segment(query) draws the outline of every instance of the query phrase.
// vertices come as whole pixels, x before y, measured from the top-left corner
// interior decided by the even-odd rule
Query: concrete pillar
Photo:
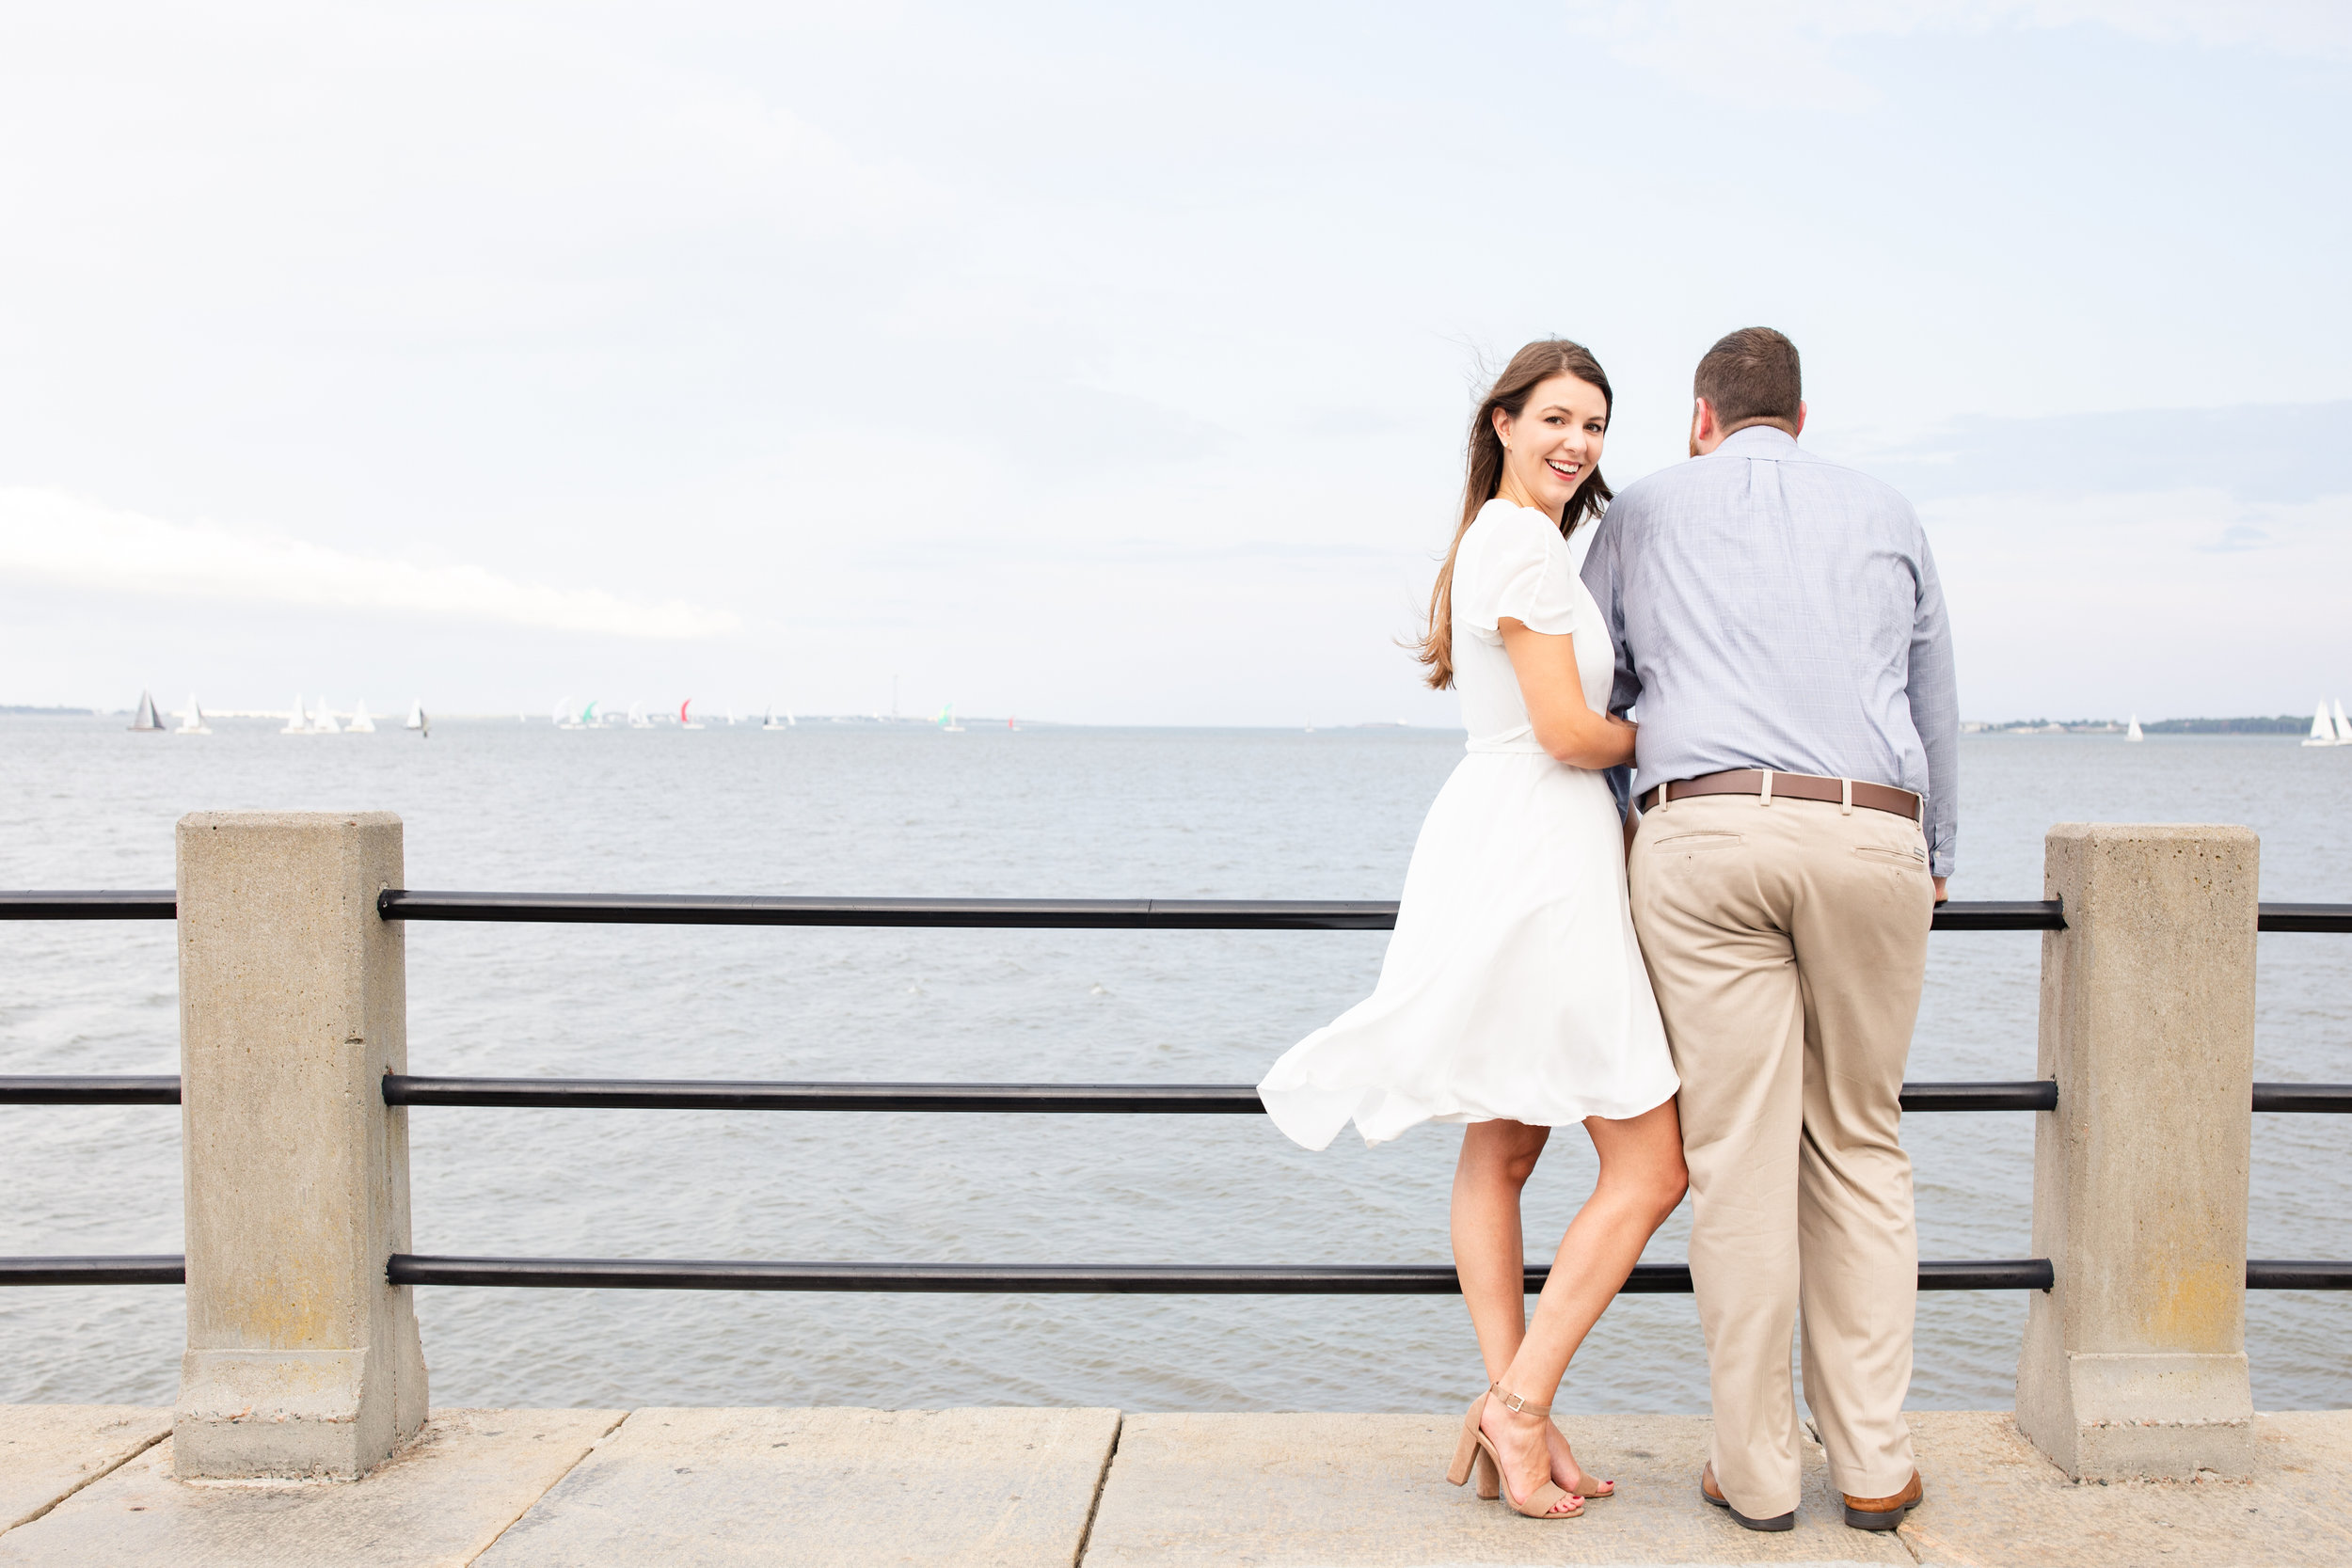
[[[2059,825],[2045,839],[2045,895],[2062,899],[2068,929],[2043,936],[2038,1068],[2059,1085],[2057,1110],[2037,1116],[2032,1247],[2054,1261],[2056,1288],[2032,1299],[2018,1374],[2017,1417],[2024,1433],[2078,1481],[2246,1474],[2252,1454],[2251,1406],[2244,1333],[2259,841],[2246,827]]]
[[[387,1285],[387,1256],[410,1247],[405,1113],[382,1103],[382,1074],[405,1069],[405,961],[402,926],[378,918],[377,893],[403,882],[403,824],[390,813],[193,813],[177,825],[188,1341],[174,1423],[174,1468],[179,1477],[355,1476],[384,1460],[423,1422],[428,1388],[409,1290]]]

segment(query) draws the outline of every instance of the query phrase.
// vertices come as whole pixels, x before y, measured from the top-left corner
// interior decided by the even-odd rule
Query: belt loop
[[[1916,821],[1919,827],[1924,831],[1925,817],[1925,809],[1927,801],[1925,793],[1921,792],[1915,797],[1917,803],[1916,808]]]
[[[1656,809],[1661,813],[1669,802],[1671,786],[1670,782],[1662,782],[1658,788]]]
[[[1767,768],[1761,770],[1761,804],[1768,808],[1772,802],[1772,770]]]
[[[1851,779],[1844,778],[1840,780],[1842,788],[1841,802],[1841,815],[1851,816],[1853,808],[1852,793],[1853,787]]]

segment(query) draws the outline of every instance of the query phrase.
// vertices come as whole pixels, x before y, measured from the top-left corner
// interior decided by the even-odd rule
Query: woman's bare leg
[[[1455,1267],[1490,1383],[1501,1376],[1518,1351],[1526,1331],[1523,1242],[1519,1196],[1552,1130],[1504,1119],[1471,1123],[1466,1128],[1453,1190],[1451,1225]]]
[[[1577,1348],[1620,1288],[1649,1238],[1679,1202],[1688,1184],[1676,1106],[1671,1101],[1639,1117],[1617,1121],[1593,1117],[1584,1122],[1600,1160],[1596,1187],[1562,1239],[1534,1313],[1505,1367],[1489,1375],[1528,1404],[1549,1404]],[[1522,1497],[1554,1472],[1553,1434],[1544,1419],[1514,1412],[1495,1399],[1488,1403],[1481,1424],[1502,1456],[1505,1486]],[[1457,1171],[1455,1212],[1457,1268],[1462,1250],[1462,1178]],[[1487,1333],[1476,1304],[1471,1310],[1485,1350]],[[1472,1282],[1463,1275],[1466,1296]]]

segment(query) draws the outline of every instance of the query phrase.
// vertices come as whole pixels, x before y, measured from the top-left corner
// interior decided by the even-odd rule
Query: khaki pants
[[[1900,1084],[1920,995],[1933,893],[1920,828],[1895,814],[1812,801],[1718,795],[1674,801],[1642,818],[1629,866],[1632,912],[1681,1084],[1679,1108],[1694,1208],[1689,1255],[1709,1360],[1714,1420],[1711,1456],[1718,1485],[1740,1513],[1766,1518],[1795,1509],[1801,1491],[1799,1432],[1790,1381],[1790,1336],[1802,1305],[1804,1388],[1837,1491],[1874,1498],[1901,1491],[1915,1468],[1910,1432],[1900,1411],[1911,1381],[1917,1250],[1910,1164],[1899,1142]]]

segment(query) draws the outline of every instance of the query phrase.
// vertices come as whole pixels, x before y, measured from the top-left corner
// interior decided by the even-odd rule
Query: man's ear
[[[1807,404],[1801,399],[1796,423],[1796,431],[1792,434],[1801,435],[1805,425],[1807,411]]]
[[[1714,412],[1705,398],[1695,398],[1693,405],[1693,415],[1691,432],[1690,454],[1692,458],[1701,455],[1702,444],[1713,438],[1715,432]]]

